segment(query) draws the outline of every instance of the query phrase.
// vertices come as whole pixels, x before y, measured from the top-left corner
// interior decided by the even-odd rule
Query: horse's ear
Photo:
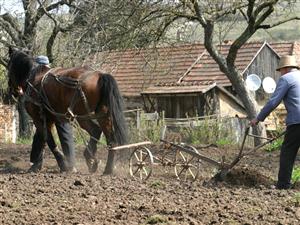
[[[24,49],[23,52],[28,55],[31,55],[32,54],[32,50]]]
[[[14,52],[16,50],[11,46],[9,46],[9,50],[8,53],[10,57]]]

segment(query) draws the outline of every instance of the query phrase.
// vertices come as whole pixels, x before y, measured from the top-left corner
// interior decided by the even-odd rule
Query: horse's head
[[[23,51],[17,50],[10,47],[9,50],[8,54],[9,52],[8,72],[8,84],[10,93],[14,96],[17,97],[23,94],[24,89],[26,84],[26,80],[27,80],[30,74],[30,72],[33,66],[33,62],[32,58],[28,54]]]

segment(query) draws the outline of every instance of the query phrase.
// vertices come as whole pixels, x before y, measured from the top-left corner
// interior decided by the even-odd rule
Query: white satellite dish
[[[261,80],[258,75],[254,74],[249,74],[251,75],[248,75],[245,81],[246,85],[247,88],[252,91],[255,91],[259,89],[261,85]]]
[[[276,84],[275,80],[271,77],[265,77],[263,80],[262,85],[265,92],[270,94],[274,92],[276,88]]]

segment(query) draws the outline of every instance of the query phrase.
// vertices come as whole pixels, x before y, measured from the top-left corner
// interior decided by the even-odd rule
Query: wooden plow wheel
[[[186,152],[180,151],[181,150],[176,150],[176,158],[174,164],[174,169],[177,179],[182,180],[184,181],[189,180],[195,181],[197,178],[199,174],[200,166],[200,162],[199,158],[195,157],[195,155],[192,155]],[[184,148],[188,149],[192,152],[199,154],[196,148],[193,147],[188,145],[183,145]]]
[[[153,164],[154,163],[153,156],[151,152],[148,148],[144,146],[140,146],[133,151],[130,157],[129,164],[130,175],[134,177],[137,177],[142,180],[147,180],[150,176],[152,172]]]

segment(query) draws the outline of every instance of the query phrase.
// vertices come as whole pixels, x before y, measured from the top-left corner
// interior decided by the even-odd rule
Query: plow
[[[239,150],[232,160],[228,162],[223,155],[220,160],[206,156],[200,150],[211,146],[210,144],[197,149],[196,147],[183,143],[176,143],[162,139],[160,141],[159,149],[154,149],[152,142],[148,141],[115,147],[110,150],[116,150],[131,149],[132,151],[129,161],[129,172],[131,176],[144,181],[150,178],[154,167],[159,166],[172,168],[177,179],[184,181],[187,180],[196,180],[201,170],[201,165],[203,161],[215,167],[217,172],[213,176],[213,178],[221,182],[231,170],[245,157],[255,153],[259,149],[269,144],[284,135],[285,131],[272,138],[267,138],[256,136],[250,132],[250,127],[246,127]],[[263,143],[252,148],[246,150],[245,145],[247,137],[266,139]]]

